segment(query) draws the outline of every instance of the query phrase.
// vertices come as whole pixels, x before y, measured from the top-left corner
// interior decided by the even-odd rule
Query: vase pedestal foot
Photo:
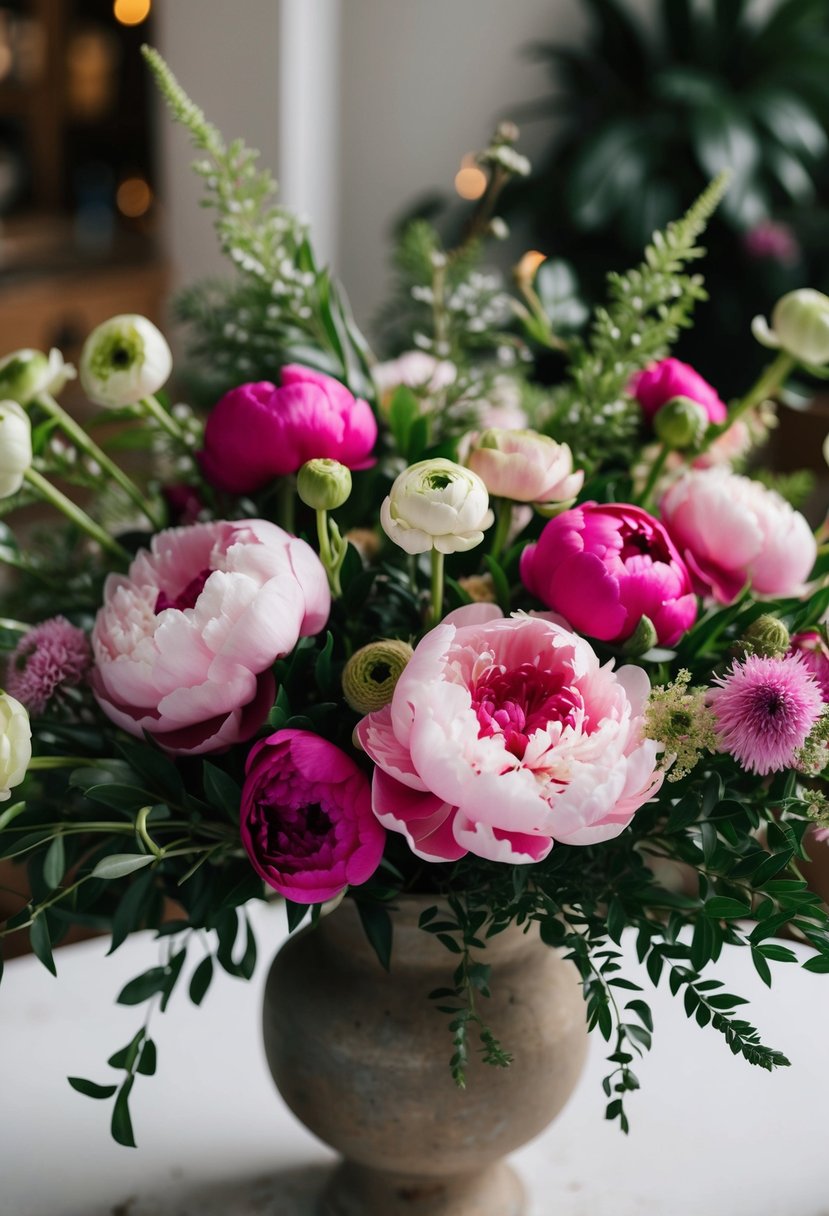
[[[321,1216],[522,1216],[525,1211],[525,1196],[523,1186],[512,1169],[502,1162],[470,1175],[440,1178],[388,1173],[374,1170],[346,1161],[337,1170],[331,1179],[322,1200]]]

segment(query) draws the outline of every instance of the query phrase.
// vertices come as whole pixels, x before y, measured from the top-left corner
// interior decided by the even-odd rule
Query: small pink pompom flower
[[[42,714],[54,697],[64,688],[77,686],[83,682],[91,666],[92,657],[90,644],[83,630],[73,625],[62,616],[56,616],[36,626],[25,634],[10,657],[5,689],[33,714]]]
[[[716,688],[710,690],[707,698],[717,721],[717,734],[721,750],[730,754],[748,771],[763,775],[796,766],[798,752],[804,745],[823,708],[823,699],[819,686],[800,656],[790,654],[780,658],[769,658],[752,655],[739,662],[735,661],[724,677],[715,677]]]

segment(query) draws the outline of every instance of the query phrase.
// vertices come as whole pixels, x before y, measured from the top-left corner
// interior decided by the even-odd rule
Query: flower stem
[[[89,455],[124,491],[130,499],[143,513],[155,529],[163,528],[163,523],[133,480],[103,451],[77,422],[59,404],[50,394],[44,393],[36,398],[36,403],[42,410],[53,418],[72,441],[78,449]]]
[[[429,618],[431,627],[435,626],[440,622],[442,615],[444,583],[444,554],[433,548],[431,552],[431,605]]]
[[[100,545],[103,549],[127,564],[131,558],[125,549],[85,512],[35,470],[30,467],[24,475],[26,480],[44,499],[63,513],[72,522]]]
[[[159,425],[170,437],[183,446],[188,446],[186,433],[179,424],[157,399],[154,394],[141,399],[140,404],[148,415],[155,419]]]
[[[499,498],[495,500],[496,526],[491,551],[491,557],[496,560],[504,549],[509,533],[512,521],[513,511],[512,503],[507,499]]]
[[[663,444],[655,457],[639,500],[642,508],[647,510],[653,493],[671,450],[667,444]]]

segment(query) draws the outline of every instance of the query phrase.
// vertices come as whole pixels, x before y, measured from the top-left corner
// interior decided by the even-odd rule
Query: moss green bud
[[[671,449],[680,451],[694,447],[701,441],[709,422],[708,415],[704,407],[697,402],[685,396],[677,396],[666,402],[655,415],[653,424],[655,432],[660,441]]]
[[[821,366],[829,364],[829,297],[816,290],[805,288],[787,293],[779,300],[773,310],[771,328],[762,316],[755,317],[752,323],[752,331],[755,337],[762,345],[774,349],[781,349],[800,362],[808,365]]]
[[[742,639],[742,648],[745,653],[769,658],[780,657],[788,652],[790,644],[790,634],[784,623],[770,614],[762,614],[748,627]]]
[[[351,495],[352,481],[350,469],[335,460],[326,458],[317,458],[305,463],[298,472],[297,481],[297,491],[303,503],[314,510],[333,510],[343,505]]]
[[[396,684],[413,653],[412,647],[403,641],[388,639],[366,645],[352,655],[346,664],[342,674],[342,685],[345,698],[350,707],[357,712],[365,714],[381,709],[391,701]]]
[[[54,348],[48,356],[40,351],[32,349],[21,349],[0,360],[0,399],[13,400],[25,406],[41,393],[58,394],[68,379],[74,378],[75,370],[71,365],[65,364],[62,355]]]

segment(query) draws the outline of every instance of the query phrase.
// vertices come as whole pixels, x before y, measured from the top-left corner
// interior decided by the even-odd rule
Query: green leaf
[[[156,858],[151,854],[112,854],[98,861],[90,876],[108,881],[116,880],[124,877],[153,863]]]
[[[95,1099],[105,1099],[110,1097],[117,1091],[117,1085],[113,1084],[109,1085],[101,1085],[85,1079],[77,1077],[67,1077],[68,1082],[73,1089],[86,1096]]]
[[[48,887],[53,890],[59,887],[64,875],[66,866],[64,840],[62,835],[58,835],[52,841],[45,855],[43,866],[43,877]]]
[[[387,909],[379,905],[367,903],[359,900],[356,903],[362,926],[380,964],[386,971],[390,970],[393,933],[391,918]]]
[[[196,968],[191,979],[189,987],[189,995],[191,1000],[196,1006],[200,1005],[206,994],[212,980],[214,972],[214,964],[212,956],[206,956]]]
[[[129,1096],[135,1079],[131,1075],[124,1083],[118,1093],[113,1110],[111,1125],[111,1133],[114,1140],[125,1147],[136,1147],[133,1129],[129,1111]]]
[[[33,952],[38,959],[53,975],[57,975],[53,956],[49,928],[45,912],[36,912],[35,917],[29,931],[30,941]]]

